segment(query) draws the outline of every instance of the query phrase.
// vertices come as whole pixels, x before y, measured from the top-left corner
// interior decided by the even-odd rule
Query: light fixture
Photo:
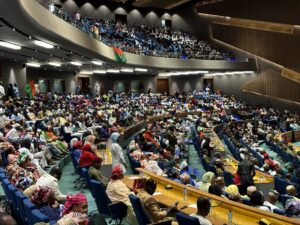
[[[94,70],[93,73],[96,74],[106,74],[107,73],[106,70]]]
[[[120,70],[118,69],[109,69],[108,68],[107,73],[120,73]]]
[[[74,61],[69,62],[73,65],[78,66],[82,66],[82,63]]]
[[[95,65],[96,65],[100,66],[103,65],[103,62],[94,60],[91,62]]]
[[[44,41],[35,40],[34,43],[39,46],[45,48],[50,49],[54,48],[54,46],[50,44],[43,42]]]
[[[81,74],[90,75],[94,74],[93,73],[93,71],[89,71],[85,70],[84,71],[80,71]]]
[[[21,46],[20,46],[6,42],[2,41],[0,41],[0,46],[8,48],[15,50],[20,50],[21,48]]]
[[[135,71],[131,68],[123,68],[122,67],[121,72],[133,73]]]
[[[61,63],[57,62],[48,62],[49,65],[56,67],[60,67],[61,65]]]
[[[33,62],[29,62],[25,64],[30,67],[34,67],[39,68],[41,65],[37,63]]]
[[[135,71],[142,72],[147,72],[148,70],[144,68],[135,68]]]

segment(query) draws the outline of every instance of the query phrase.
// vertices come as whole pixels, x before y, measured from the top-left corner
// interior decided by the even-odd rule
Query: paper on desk
[[[197,208],[197,205],[195,204],[191,204],[187,206],[190,208]]]
[[[128,178],[134,180],[136,179],[139,179],[141,177],[135,176],[133,176],[131,177]]]
[[[154,196],[163,194],[160,192],[155,192],[153,195]]]

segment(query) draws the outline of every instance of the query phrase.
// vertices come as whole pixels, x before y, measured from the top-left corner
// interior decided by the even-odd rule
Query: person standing
[[[245,155],[245,158],[238,166],[237,174],[239,175],[241,182],[240,188],[240,192],[243,196],[244,195],[247,193],[247,188],[250,186],[254,186],[254,183],[253,178],[256,174],[254,165],[251,160],[250,162],[250,157],[247,153],[247,155]]]
[[[110,138],[111,143],[110,145],[110,149],[112,156],[112,168],[115,168],[119,164],[122,169],[123,173],[125,173],[127,168],[123,152],[122,147],[118,144],[120,135],[118,132],[113,132]]]

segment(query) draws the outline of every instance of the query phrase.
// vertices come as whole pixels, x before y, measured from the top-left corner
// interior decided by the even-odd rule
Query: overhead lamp
[[[120,70],[118,69],[109,69],[108,68],[107,73],[120,73]]]
[[[73,65],[78,66],[82,66],[82,63],[74,61],[69,62]]]
[[[103,65],[103,62],[94,60],[91,62],[95,65],[96,65],[100,66]]]
[[[81,74],[90,75],[94,74],[93,73],[93,71],[89,71],[85,70],[84,71],[80,71]]]
[[[44,41],[35,40],[34,43],[39,46],[45,48],[50,49],[54,48],[54,46],[50,44],[43,42]]]
[[[107,73],[106,70],[94,70],[93,73],[96,74],[106,74]]]
[[[41,65],[37,63],[33,62],[30,62],[26,63],[27,66],[32,67],[39,68]]]
[[[144,68],[135,68],[135,71],[142,72],[147,72],[148,70]]]
[[[135,71],[131,68],[123,68],[122,67],[121,72],[133,73]]]
[[[48,62],[49,65],[56,67],[60,67],[61,65],[61,63],[57,62]]]
[[[2,41],[0,41],[0,46],[8,48],[15,50],[20,50],[21,48],[21,46],[20,46],[6,42]]]

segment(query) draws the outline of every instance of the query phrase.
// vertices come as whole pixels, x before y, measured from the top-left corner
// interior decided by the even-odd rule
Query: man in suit
[[[254,164],[250,161],[250,157],[247,153],[245,156],[245,158],[238,166],[237,174],[239,175],[241,182],[240,188],[240,192],[243,196],[244,195],[247,193],[247,188],[250,186],[254,186],[254,183],[253,178],[255,175],[255,168]]]
[[[150,179],[145,182],[145,184],[143,190],[138,193],[137,195],[139,198],[146,214],[148,215],[150,220],[155,223],[157,222],[161,222],[167,220],[172,220],[172,218],[168,217],[171,214],[176,210],[176,206],[169,208],[166,210],[161,209],[157,202],[153,196],[157,187],[157,185],[155,181],[151,179]],[[177,224],[176,222],[172,222],[172,225]]]

